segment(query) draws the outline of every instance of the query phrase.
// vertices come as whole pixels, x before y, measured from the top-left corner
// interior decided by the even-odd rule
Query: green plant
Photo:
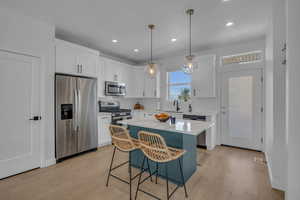
[[[186,102],[190,99],[190,89],[188,88],[184,88],[181,92],[179,96],[178,94],[178,99],[183,101]]]

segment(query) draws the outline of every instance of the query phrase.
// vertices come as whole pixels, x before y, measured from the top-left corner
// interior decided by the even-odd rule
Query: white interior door
[[[221,132],[222,134],[222,144],[239,147],[257,150],[261,150],[262,142],[262,80],[261,82],[262,73],[262,69],[255,69],[251,70],[246,70],[226,72],[222,73],[222,87],[221,114],[222,122],[221,120],[222,128]]]
[[[28,56],[26,56],[0,51],[0,128],[0,179],[6,177],[35,168],[40,167],[40,150],[39,146],[40,122],[36,117],[36,121],[32,120],[33,116],[40,116],[40,86],[39,59]]]

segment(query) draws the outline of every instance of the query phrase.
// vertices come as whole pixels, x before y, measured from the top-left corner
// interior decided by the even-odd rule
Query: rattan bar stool
[[[167,146],[163,137],[158,134],[148,132],[144,131],[140,131],[138,134],[140,145],[140,150],[143,152],[144,156],[141,166],[143,166],[146,160],[150,159],[152,161],[156,163],[156,171],[149,174],[151,175],[156,174],[156,182],[157,184],[158,170],[158,164],[165,164],[165,174],[167,189],[167,199],[169,200],[170,198],[176,191],[181,185],[177,185],[177,186],[170,194],[169,191],[168,163],[171,161],[178,160],[179,167],[180,169],[180,173],[182,184],[184,188],[185,193],[185,197],[188,198],[188,196],[185,184],[184,179],[180,157],[184,155],[186,151],[181,149],[172,148]],[[135,199],[137,199],[138,193],[140,191],[156,199],[160,199],[160,198],[146,191],[140,189],[140,186],[148,177],[143,180],[141,180],[142,175],[144,171],[141,167],[141,172],[140,176],[139,174],[138,184],[136,192]]]
[[[114,147],[113,153],[111,161],[107,178],[106,185],[108,187],[110,177],[113,177],[122,182],[129,184],[129,186],[130,200],[132,199],[131,190],[132,192],[132,180],[133,180],[139,176],[142,172],[139,173],[134,176],[132,176],[131,162],[131,152],[136,150],[140,148],[140,145],[138,140],[131,137],[128,131],[125,127],[114,125],[110,125],[110,127],[109,128],[112,140],[112,143]],[[122,152],[127,152],[129,153],[129,157],[128,161],[122,163],[114,167],[113,166],[114,159],[116,151],[117,150],[118,150]],[[112,174],[112,171],[127,164],[128,163],[129,164],[128,168],[129,176],[129,181],[123,179],[117,176]],[[140,167],[144,170],[148,170],[151,175],[150,167],[149,166],[149,162],[147,162],[147,169],[144,169],[144,164]],[[152,182],[152,177],[151,180]]]

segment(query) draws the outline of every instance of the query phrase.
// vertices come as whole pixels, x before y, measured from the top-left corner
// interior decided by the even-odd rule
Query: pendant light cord
[[[150,63],[152,63],[152,55],[153,57],[152,52],[152,50],[153,46],[152,48],[153,38],[152,40],[153,35],[152,37],[153,32],[153,28],[149,28],[151,29],[150,35],[151,34],[150,38],[151,36],[151,41],[150,48],[151,48],[150,55]]]
[[[191,31],[192,33],[191,28],[192,28],[191,25],[191,19],[192,21],[191,17],[192,13],[189,13],[189,54],[191,57],[191,41],[192,35]]]

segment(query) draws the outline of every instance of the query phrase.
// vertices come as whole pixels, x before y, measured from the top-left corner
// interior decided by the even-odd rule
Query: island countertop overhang
[[[185,134],[192,135],[196,136],[200,134],[204,131],[216,125],[214,121],[205,122],[203,121],[185,120],[176,120],[176,124],[171,124],[169,121],[164,123],[165,122],[160,122],[157,120],[153,118],[146,118],[148,119],[144,119],[138,120],[132,119],[120,121],[123,125],[135,126],[140,127],[155,129],[160,130]]]

